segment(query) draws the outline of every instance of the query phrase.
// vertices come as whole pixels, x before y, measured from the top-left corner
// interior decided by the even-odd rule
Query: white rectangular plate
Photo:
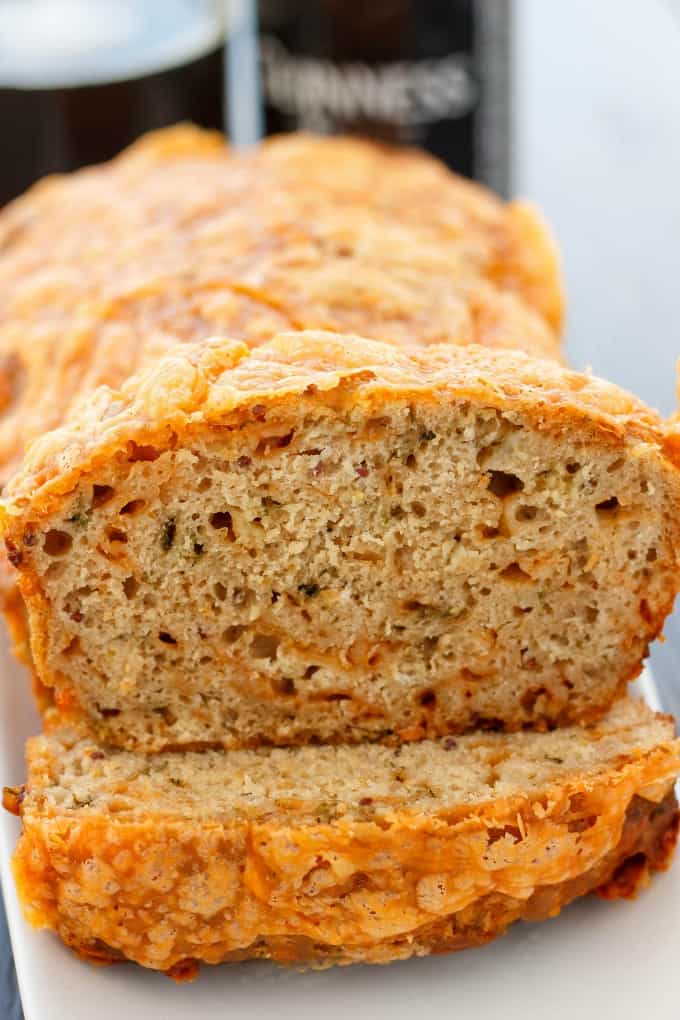
[[[377,967],[359,966],[304,973],[258,962],[203,969],[196,982],[179,986],[166,977],[129,965],[97,967],[78,961],[52,934],[30,930],[21,917],[8,863],[19,831],[19,821],[3,811],[0,818],[0,866],[6,907],[26,1020],[188,1020],[211,1020],[246,1016],[251,1020],[342,1020],[370,1015],[371,1020],[408,1020],[421,1017],[520,1020],[545,1016],[553,1020],[600,1020],[613,1015],[619,1020],[676,1016],[680,997],[680,865],[660,877],[634,902],[605,903],[592,896],[567,908],[559,918],[538,924],[518,924],[509,934],[483,949]],[[24,672],[10,659],[3,631],[0,641],[0,782],[17,785],[24,778],[23,747],[25,738],[39,728]],[[645,695],[655,708],[655,691],[649,675],[644,682]]]

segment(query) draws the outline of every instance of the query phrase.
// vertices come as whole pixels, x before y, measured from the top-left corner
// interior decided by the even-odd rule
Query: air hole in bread
[[[499,527],[487,525],[483,525],[481,528],[481,533],[482,537],[488,539],[492,539],[500,537],[504,537],[502,531]]]
[[[173,546],[176,534],[176,523],[174,518],[168,518],[162,525],[160,541],[162,549],[167,553]]]
[[[200,481],[197,486],[197,491],[202,492],[209,490],[212,486],[212,478],[208,477],[203,477]]]
[[[225,629],[222,634],[222,638],[226,643],[231,644],[238,640],[244,632],[246,628],[241,625],[234,625]]]
[[[535,711],[537,702],[539,698],[544,697],[547,693],[547,689],[543,686],[529,688],[520,699],[521,706],[529,715],[533,715]]]
[[[142,499],[135,499],[128,502],[122,506],[119,512],[122,515],[127,515],[134,516],[144,510],[146,506],[146,501]]]
[[[490,470],[489,477],[488,490],[499,499],[503,499],[512,494],[524,489],[524,483],[517,475],[499,470]]]
[[[73,539],[70,533],[56,529],[50,529],[45,536],[43,547],[45,552],[51,556],[64,556],[71,548],[73,543]]]
[[[123,583],[123,589],[125,594],[128,599],[133,599],[137,593],[139,588],[139,584],[137,580],[134,576],[128,576]]]
[[[289,446],[294,436],[294,429],[283,435],[273,435],[262,438],[258,443],[255,451],[257,455],[265,456],[271,451],[285,448]]]
[[[612,516],[616,513],[620,505],[617,496],[613,496],[596,504],[595,508],[597,513],[603,515],[610,515]]]
[[[432,607],[417,600],[407,600],[402,603],[402,608],[407,611],[412,612],[424,611],[425,612],[432,609]]]
[[[226,587],[222,583],[218,581],[213,586],[213,590],[215,597],[219,599],[220,601],[224,601],[227,597],[227,591]]]
[[[422,503],[418,501],[411,502],[411,510],[417,517],[421,518],[425,517],[427,512],[425,507]]]
[[[115,489],[109,485],[101,485],[95,484],[93,487],[93,491],[91,505],[94,510],[108,503],[113,497],[115,493]]]
[[[80,639],[76,634],[62,651],[62,654],[68,657],[71,657],[77,654],[82,654],[82,651],[80,643]]]
[[[250,646],[250,651],[254,658],[259,659],[267,659],[271,661],[276,660],[278,647],[280,643],[280,639],[272,635],[262,634],[255,634],[252,639]]]
[[[116,717],[120,715],[120,709],[116,708],[108,707],[102,707],[97,704],[96,707],[97,712],[104,718],[111,718]]]
[[[166,644],[172,645],[176,645],[177,643],[176,639],[167,631],[160,631],[158,635],[160,641]]]
[[[210,525],[217,530],[222,530],[226,531],[228,540],[234,542],[236,538],[233,526],[231,513],[227,511],[213,513],[210,517]]]
[[[528,582],[532,580],[531,576],[519,566],[518,562],[513,562],[503,569],[498,575],[506,580],[518,583]]]
[[[131,440],[128,444],[128,461],[133,462],[143,461],[150,462],[157,460],[160,456],[160,451],[155,447],[148,445],[138,444]]]
[[[167,726],[173,726],[177,720],[177,716],[169,706],[160,706],[153,709],[155,714],[159,715]]]
[[[420,693],[418,700],[420,705],[426,708],[434,708],[436,704],[437,699],[435,691],[431,689],[426,689]]]
[[[106,530],[106,535],[109,541],[113,543],[120,543],[124,544],[128,542],[128,537],[126,533],[120,529],[113,527],[108,527]]]
[[[292,696],[296,694],[297,690],[293,679],[289,677],[272,677],[270,682],[272,689],[276,694],[286,696]]]

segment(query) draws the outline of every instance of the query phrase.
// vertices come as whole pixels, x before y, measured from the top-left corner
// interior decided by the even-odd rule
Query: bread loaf
[[[512,920],[551,917],[568,901],[599,886],[604,896],[631,895],[650,870],[664,865],[674,845],[677,826],[672,786],[680,767],[680,747],[669,719],[652,715],[643,705],[624,699],[597,726],[537,734],[478,734],[389,748],[380,745],[141,755],[109,750],[66,732],[34,738],[28,746],[28,787],[5,792],[6,805],[22,814],[22,832],[13,866],[27,917],[35,925],[52,929],[82,955],[99,960],[127,959],[180,976],[193,974],[198,963],[266,956],[285,963],[380,962],[480,945],[503,933]]]
[[[288,136],[268,141],[248,154],[233,154],[220,135],[183,125],[146,136],[110,164],[44,180],[0,213],[0,485],[20,464],[27,443],[66,420],[73,406],[103,383],[114,387],[176,345],[220,334],[242,339],[252,348],[284,329],[314,328],[358,332],[409,348],[443,341],[523,348],[541,356],[560,358],[561,289],[554,246],[535,211],[521,202],[505,204],[484,189],[454,175],[432,159],[414,151],[393,150],[357,140]],[[0,593],[18,657],[30,664],[25,614],[7,560],[0,556]],[[34,675],[34,688],[45,701],[39,678]]]
[[[103,388],[61,427],[33,443],[22,471],[7,486],[3,511],[5,540],[29,611],[33,658],[41,682],[55,689],[58,708],[110,744],[149,751],[170,747],[283,745],[316,741],[405,740],[482,728],[544,727],[596,718],[639,671],[648,641],[658,633],[678,586],[678,466],[665,455],[665,429],[654,414],[617,387],[522,354],[440,344],[409,353],[387,344],[331,334],[294,333],[252,350],[232,340],[182,346],[116,390]]]
[[[268,142],[246,155],[233,155],[218,135],[182,125],[148,136],[110,164],[43,181],[0,213],[0,479],[7,479],[30,439],[63,422],[74,402],[103,382],[115,386],[174,345],[221,333],[255,346],[283,330],[305,328],[355,332],[410,348],[443,341],[523,348],[537,355],[559,357],[558,331],[563,311],[555,248],[536,214],[522,203],[505,204],[484,189],[453,175],[425,154],[382,148],[356,140],[288,136]]]

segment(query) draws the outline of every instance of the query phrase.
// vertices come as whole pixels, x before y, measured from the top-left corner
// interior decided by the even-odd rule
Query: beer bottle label
[[[313,4],[291,0],[265,0],[259,4],[259,50],[266,133],[303,129],[323,133],[360,133],[388,141],[419,146],[437,155],[455,170],[488,183],[502,194],[508,192],[509,134],[509,0],[378,0],[373,4],[326,0]]]

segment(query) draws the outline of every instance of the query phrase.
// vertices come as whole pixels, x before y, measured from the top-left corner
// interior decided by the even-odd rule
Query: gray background
[[[680,353],[680,0],[518,0],[516,5],[515,166],[516,192],[535,200],[543,208],[561,245],[569,302],[567,341],[570,360],[577,369],[592,366],[594,371],[624,385],[667,414],[675,408],[676,360]],[[680,707],[680,615],[666,626],[667,643],[654,647],[652,662],[666,708]],[[18,1020],[21,1013],[3,919],[0,909],[0,1020]]]
[[[520,0],[516,8],[515,191],[536,201],[543,209],[560,244],[568,298],[567,345],[570,360],[577,369],[588,368],[630,389],[666,415],[676,408],[676,362],[680,354],[680,0]],[[680,608],[665,627],[666,642],[654,645],[651,660],[666,709],[680,714]]]

